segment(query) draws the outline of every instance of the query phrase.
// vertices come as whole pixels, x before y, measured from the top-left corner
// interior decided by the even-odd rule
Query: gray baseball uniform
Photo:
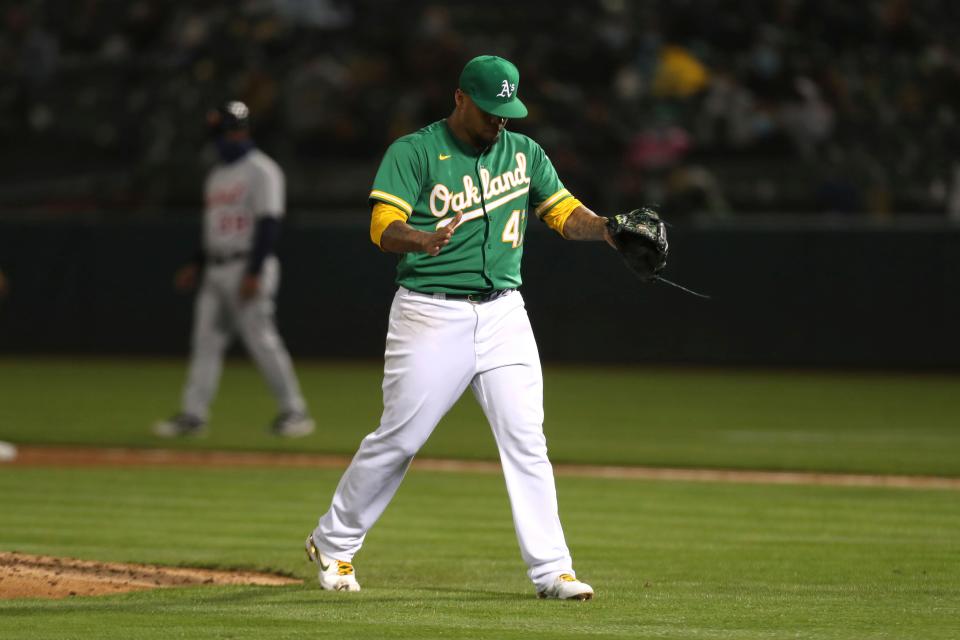
[[[254,299],[243,301],[240,296],[240,287],[252,249],[257,219],[262,216],[283,217],[285,210],[285,184],[282,169],[267,155],[255,148],[234,162],[215,166],[206,179],[203,241],[206,265],[196,301],[192,340],[192,353],[187,382],[183,393],[182,406],[184,412],[205,420],[221,374],[224,353],[235,333],[239,333],[246,347],[264,376],[283,413],[304,413],[306,408],[290,357],[274,324],[274,300],[280,280],[280,267],[275,255],[268,256],[262,269],[260,290]]]

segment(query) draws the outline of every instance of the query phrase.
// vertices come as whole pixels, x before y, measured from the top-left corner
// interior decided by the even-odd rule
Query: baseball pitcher
[[[519,74],[514,64],[493,55],[472,59],[461,72],[452,115],[395,141],[385,153],[369,197],[372,207],[371,240],[384,251],[401,254],[386,340],[383,392],[384,409],[379,427],[365,438],[335,492],[330,507],[306,541],[307,554],[319,567],[319,582],[324,589],[359,591],[352,561],[366,535],[390,502],[411,462],[435,427],[468,387],[488,418],[499,451],[521,554],[536,592],[543,598],[587,600],[595,595],[591,587],[577,578],[561,525],[552,469],[543,432],[542,376],[538,350],[519,288],[525,232],[531,216],[537,218],[569,240],[612,240],[606,218],[595,215],[565,189],[544,150],[530,138],[504,129],[509,118],[523,118],[528,111],[518,97]]]
[[[239,334],[269,386],[279,406],[279,414],[269,428],[274,435],[301,438],[314,430],[288,353],[274,323],[274,302],[280,279],[280,267],[274,251],[285,209],[285,186],[283,171],[271,158],[255,147],[249,132],[249,110],[243,102],[231,101],[208,113],[207,121],[221,160],[210,172],[205,183],[205,207],[203,221],[203,247],[193,262],[177,272],[174,285],[181,290],[190,290],[201,280],[195,303],[191,358],[180,413],[154,426],[154,433],[161,437],[199,435],[205,432],[210,404],[218,386],[225,352],[235,334]]]

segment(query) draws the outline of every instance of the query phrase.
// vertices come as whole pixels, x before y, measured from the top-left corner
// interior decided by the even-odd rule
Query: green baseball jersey
[[[520,286],[523,243],[529,211],[540,217],[571,195],[562,185],[553,166],[541,147],[527,136],[503,129],[496,143],[483,154],[453,135],[444,119],[397,140],[388,148],[375,178],[370,197],[371,203],[384,202],[403,210],[408,216],[407,224],[418,230],[432,232],[448,223],[460,211],[464,215],[449,244],[436,256],[420,253],[403,253],[398,265],[396,284],[420,292],[468,294]]]

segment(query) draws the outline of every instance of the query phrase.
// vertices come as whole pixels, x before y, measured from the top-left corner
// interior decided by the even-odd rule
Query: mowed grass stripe
[[[960,477],[960,433],[955,416],[960,415],[960,376],[900,374],[581,367],[549,366],[545,368],[545,426],[552,459],[558,463],[886,473]],[[141,447],[171,446],[149,434],[150,423],[175,411],[184,375],[185,362],[165,360],[73,360],[0,358],[0,388],[4,389],[4,402],[0,404],[0,438],[28,444],[77,444]],[[272,439],[264,428],[277,410],[259,374],[247,360],[229,362],[212,413],[209,438],[174,444],[187,449],[305,451],[352,455],[362,437],[376,427],[381,410],[380,363],[297,362],[298,373],[319,428],[314,436],[296,441]],[[420,455],[425,457],[494,460],[497,454],[488,425],[468,393],[441,423]]]
[[[558,480],[561,510],[578,571],[597,588],[598,599],[585,605],[536,601],[520,560],[502,479],[494,475],[412,472],[356,560],[364,591],[352,597],[318,591],[311,566],[302,560],[301,540],[326,504],[339,474],[336,470],[272,469],[252,473],[243,469],[76,469],[0,468],[0,508],[14,517],[0,528],[0,547],[101,559],[279,570],[307,581],[298,587],[182,589],[87,600],[0,603],[0,637],[196,638],[240,636],[270,639],[314,636],[327,628],[344,638],[588,638],[905,638],[954,638],[960,610],[960,578],[956,566],[960,543],[949,531],[960,524],[960,508],[953,492],[885,489],[674,483],[564,477]],[[58,505],[88,506],[61,517]],[[116,500],[123,508],[102,508]]]

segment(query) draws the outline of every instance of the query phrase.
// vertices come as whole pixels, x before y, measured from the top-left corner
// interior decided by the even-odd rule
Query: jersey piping
[[[369,198],[379,200],[397,207],[404,211],[409,216],[413,213],[413,206],[401,198],[383,191],[375,189],[371,191]]]

